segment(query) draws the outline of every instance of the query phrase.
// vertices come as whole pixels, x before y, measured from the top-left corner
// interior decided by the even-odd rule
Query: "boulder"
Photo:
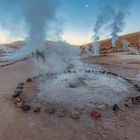
[[[31,108],[29,105],[24,105],[26,104],[22,105],[21,109],[25,112],[29,111]]]
[[[25,84],[23,83],[19,83],[19,86],[23,86]]]
[[[134,86],[136,89],[136,90],[140,92],[140,87],[138,85],[134,85]]]
[[[40,107],[36,107],[34,110],[35,113],[39,113],[41,110],[41,108]]]
[[[100,118],[101,118],[102,114],[101,116],[101,113],[94,111],[90,113],[90,116],[96,120]]]
[[[47,111],[49,114],[54,114],[56,111],[56,109],[54,108],[48,108]]]
[[[107,74],[112,75],[112,72],[106,72]]]
[[[131,100],[129,99],[130,100],[126,100],[125,105],[125,107],[132,107],[132,105],[133,105]]]
[[[72,111],[71,117],[74,119],[79,119],[80,117],[80,112],[78,111]]]
[[[57,113],[57,116],[60,117],[64,117],[65,116],[65,112],[63,110],[59,110]]]
[[[119,106],[116,104],[112,107],[113,111],[118,111],[119,110]]]
[[[31,82],[34,81],[30,78],[28,78],[26,82]]]
[[[19,85],[18,84],[17,89],[23,89],[24,88],[23,85]]]
[[[135,96],[137,97],[132,97],[131,100],[133,104],[138,105],[140,104],[140,96]]]
[[[104,105],[99,105],[98,108],[99,110],[103,110],[107,107]]]
[[[16,105],[17,108],[21,108],[23,104],[22,100],[21,102],[17,102]]]
[[[22,90],[21,89],[17,89],[12,96],[14,98],[15,98],[19,97],[22,92]]]
[[[69,83],[69,88],[77,88],[77,84]]]

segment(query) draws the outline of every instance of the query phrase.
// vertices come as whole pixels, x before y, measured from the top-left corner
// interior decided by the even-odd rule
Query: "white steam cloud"
[[[98,15],[96,23],[94,29],[94,39],[95,39],[100,36],[100,32],[103,27],[108,26],[111,31],[111,33],[110,33],[112,37],[112,46],[115,47],[115,44],[118,38],[118,34],[122,32],[125,26],[125,19],[129,12],[128,8],[132,5],[132,1],[130,0],[107,0],[100,3],[102,4],[100,10],[99,8],[100,12],[99,15]]]
[[[6,0],[0,3],[5,7],[8,8],[9,6],[12,7],[10,12],[12,13],[11,17],[15,17],[13,16],[15,12],[15,11],[12,9],[16,8],[17,11],[16,12],[20,12],[20,14],[26,25],[27,29],[27,31],[24,31],[28,33],[26,39],[27,44],[25,48],[22,48],[21,52],[19,52],[20,57],[22,53],[22,56],[31,54],[31,52],[38,50],[43,50],[44,44],[44,42],[46,38],[47,32],[49,32],[51,27],[50,26],[51,23],[54,23],[56,26],[55,22],[57,18],[56,17],[57,10],[59,9],[60,1],[61,0],[36,0],[38,1],[32,0]],[[59,30],[55,32],[56,36],[57,36],[61,35],[57,32],[63,32],[59,29],[61,28],[55,28],[55,29]],[[15,55],[18,57],[18,54]],[[18,23],[18,18],[17,21]],[[10,23],[10,20],[9,21]],[[23,28],[24,30],[24,27]]]
[[[25,20],[29,28],[28,40],[32,47],[32,44],[35,49],[41,49],[44,45],[43,43],[45,39],[45,35],[46,31],[45,28],[48,23],[49,25],[49,22],[54,20],[55,18],[56,12],[58,8],[59,2],[59,0],[41,0],[37,1],[31,0],[20,0],[21,2],[21,7],[23,8],[23,12],[24,14]]]

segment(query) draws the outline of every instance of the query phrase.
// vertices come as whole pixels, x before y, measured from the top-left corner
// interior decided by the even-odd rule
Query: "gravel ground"
[[[11,96],[18,83],[26,81],[26,79],[39,74],[37,68],[33,65],[32,60],[28,59],[28,60],[23,61],[15,63],[15,64],[0,68],[0,129],[0,140],[59,140],[57,139],[66,140],[111,140],[139,140],[140,134],[140,106],[133,106],[129,108],[122,107],[119,112],[114,112],[110,109],[104,109],[98,111],[103,115],[100,119],[95,121],[88,115],[82,115],[79,120],[74,120],[68,117],[58,118],[56,114],[50,115],[42,111],[38,114],[34,113],[32,110],[27,113],[23,113],[20,109],[16,108],[14,104],[12,103]],[[84,61],[91,63],[99,63],[104,65],[105,69],[117,73],[121,75],[132,79],[139,84],[139,81],[135,81],[136,76],[139,72],[140,68],[140,64],[135,62],[137,62],[140,60],[140,57],[133,59],[128,56],[124,54],[119,53],[117,54],[112,54],[108,57],[109,56],[105,56],[100,58],[90,58]],[[31,98],[34,92],[31,87],[35,87],[34,82],[29,84],[25,91]]]

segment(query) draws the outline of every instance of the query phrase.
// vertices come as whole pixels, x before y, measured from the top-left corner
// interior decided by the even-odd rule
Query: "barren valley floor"
[[[31,59],[26,60],[22,61],[4,67],[0,67],[0,140],[60,140],[120,140],[139,140],[140,134],[140,107],[139,105],[128,108],[121,108],[120,112],[115,113],[111,110],[100,110],[102,115],[101,119],[95,121],[91,119],[89,115],[85,116],[81,116],[80,120],[74,120],[70,118],[65,117],[63,118],[59,118],[55,115],[49,115],[42,111],[38,114],[33,113],[35,112],[30,111],[27,113],[23,113],[22,111],[15,107],[11,100],[11,96],[19,82],[27,81],[26,79],[39,74],[38,70],[34,64],[33,64]],[[140,71],[140,56],[127,55],[124,53],[116,53],[114,54],[110,54],[109,56],[105,56],[93,58],[89,58],[83,61],[90,63],[94,63],[103,65],[105,70],[108,70],[119,74],[123,76],[134,80]],[[140,80],[135,82],[140,85]],[[0,65],[4,65],[1,61]]]

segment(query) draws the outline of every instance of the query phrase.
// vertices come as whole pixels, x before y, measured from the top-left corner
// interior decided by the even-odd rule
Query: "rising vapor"
[[[2,1],[1,4],[8,8],[9,6],[12,7],[13,7],[13,9],[18,7],[20,14],[22,15],[27,28],[27,32],[28,34],[26,38],[27,46],[28,47],[22,48],[22,54],[21,52],[18,54],[27,55],[37,50],[42,50],[44,46],[44,40],[46,39],[46,35],[50,27],[51,26],[49,26],[51,22],[55,22],[56,20],[56,15],[58,8],[59,10],[60,1],[58,0],[36,0],[38,1],[32,0],[4,0],[6,1]],[[13,11],[9,11],[11,12],[15,13]],[[57,31],[57,35],[59,35],[58,33]],[[17,20],[18,22],[18,19]]]
[[[28,36],[28,40],[31,45],[32,46],[36,49],[41,49],[44,45],[43,43],[45,39],[46,29],[48,23],[54,20],[55,20],[56,12],[58,8],[59,4],[59,0],[41,0],[37,1],[31,0],[19,0],[22,2],[20,3],[19,3],[23,10],[23,13],[25,18],[25,22],[27,23],[29,30]]]
[[[112,37],[112,46],[115,47],[115,42],[116,42],[118,38],[118,34],[122,32],[125,26],[125,19],[129,12],[129,9],[132,4],[132,0],[109,0],[103,1],[101,0],[99,5],[101,5],[101,8],[98,10],[100,11],[95,24],[94,31],[94,38],[97,38],[95,37],[100,36],[100,32],[103,27],[108,26],[111,31],[111,33],[110,33]]]

